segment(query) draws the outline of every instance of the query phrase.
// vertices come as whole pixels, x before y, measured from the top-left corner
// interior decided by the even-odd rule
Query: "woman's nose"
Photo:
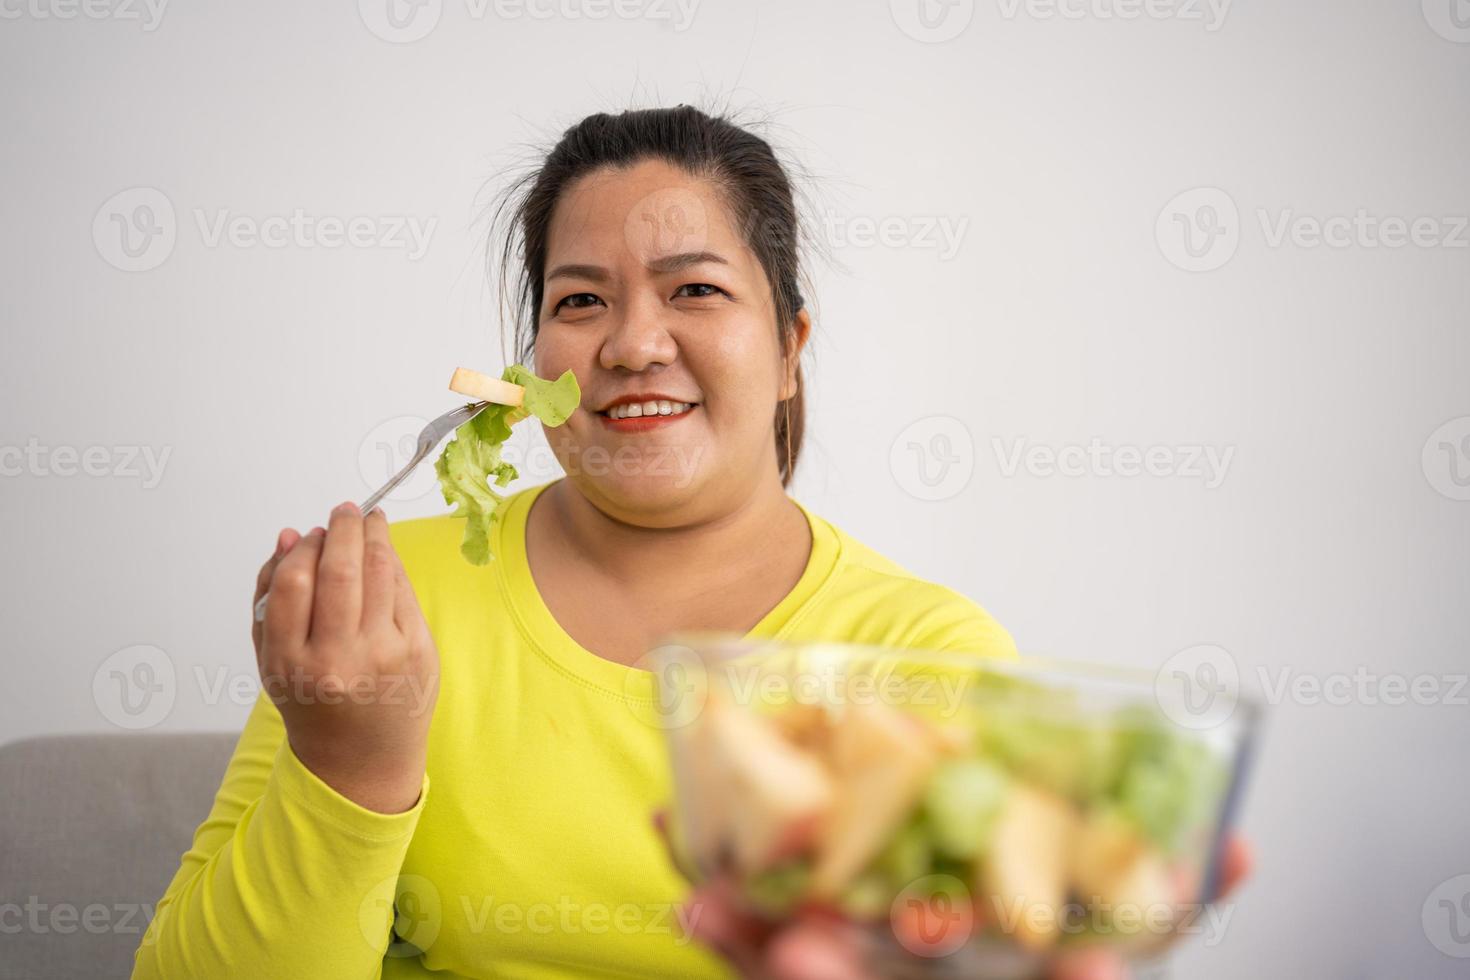
[[[671,364],[677,356],[677,343],[667,327],[662,311],[649,304],[635,304],[627,307],[618,315],[612,317],[611,329],[602,346],[599,358],[601,366],[608,370],[620,368],[635,372],[646,370],[650,366]]]

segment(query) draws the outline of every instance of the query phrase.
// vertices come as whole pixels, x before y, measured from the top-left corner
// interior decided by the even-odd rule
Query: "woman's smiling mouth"
[[[675,399],[661,393],[638,393],[619,397],[597,412],[606,427],[619,432],[640,432],[672,423],[687,416],[697,407],[699,403]]]

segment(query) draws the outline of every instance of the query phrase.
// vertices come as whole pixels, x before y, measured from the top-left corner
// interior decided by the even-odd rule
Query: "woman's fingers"
[[[393,551],[394,588],[393,619],[398,629],[403,636],[411,640],[419,638],[421,633],[427,632],[427,626],[412,585],[397,553]]]
[[[779,928],[741,912],[733,882],[718,878],[700,885],[690,896],[687,915],[694,937],[730,961],[743,976],[765,980],[873,980],[865,970],[856,938],[828,920],[803,919]]]
[[[362,629],[370,635],[379,635],[393,627],[397,588],[397,561],[389,534],[387,519],[381,510],[375,510],[364,519],[362,610]]]
[[[766,957],[767,974],[777,980],[872,980],[872,975],[865,970],[856,937],[840,930],[833,922],[799,921],[781,932],[771,940]]]
[[[257,621],[254,612],[255,607],[268,590],[275,570],[281,560],[294,546],[302,536],[293,529],[287,528],[279,532],[275,550],[271,557],[264,563],[259,571],[251,604],[251,620],[252,638],[258,661],[261,651],[264,631],[262,622]]]
[[[777,980],[868,980],[856,942],[827,921],[802,920],[779,930],[742,913],[731,882],[716,878],[697,887],[690,897],[687,917],[694,937],[729,960],[746,977],[768,977]],[[1052,980],[1127,980],[1129,974],[1123,961],[1115,951],[1102,947],[1086,947],[1060,956],[1050,974]],[[1222,898],[1249,874],[1254,859],[1245,840],[1232,835],[1227,841],[1221,865]],[[652,822],[677,866],[678,856],[670,841],[667,812],[656,812]]]
[[[356,636],[360,627],[362,606],[364,521],[355,504],[345,503],[332,510],[318,565],[312,624],[312,640],[329,644],[333,641]]]
[[[675,869],[688,881],[695,881],[697,876],[692,869],[686,866],[678,848],[674,844],[670,835],[669,816],[669,810],[659,810],[654,813],[652,819],[655,830],[663,845],[666,853]]]
[[[1060,956],[1051,974],[1052,980],[1127,980],[1128,972],[1122,960],[1110,949],[1095,946],[1080,949]],[[1249,874],[1254,862],[1250,848],[1243,838],[1231,834],[1226,840],[1220,866],[1220,889],[1214,900],[1224,899]]]
[[[293,529],[287,528],[279,532],[275,550],[271,557],[263,564],[258,574],[254,595],[252,599],[252,615],[254,604],[268,591],[271,578],[275,568],[281,560],[301,538],[300,534]]]
[[[1100,947],[1088,947],[1061,955],[1050,973],[1051,980],[1127,980],[1128,974],[1123,962],[1116,952]]]
[[[267,603],[262,635],[267,648],[288,656],[305,645],[311,628],[317,569],[324,533],[320,528],[315,528],[303,538],[278,562],[269,584],[270,598]]]
[[[732,883],[722,879],[715,879],[698,886],[687,900],[686,920],[695,939],[717,952],[732,964],[746,977],[764,977],[764,945],[772,929],[743,914],[736,903]]]
[[[1254,854],[1249,844],[1240,836],[1231,834],[1227,839],[1221,859],[1220,878],[1220,888],[1215,900],[1228,896],[1252,871],[1254,864]]]

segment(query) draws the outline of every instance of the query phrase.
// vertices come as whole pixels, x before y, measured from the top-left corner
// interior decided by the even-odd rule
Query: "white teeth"
[[[693,403],[661,400],[642,403],[626,404],[607,409],[605,413],[610,419],[621,419],[660,415],[679,415],[693,408]]]

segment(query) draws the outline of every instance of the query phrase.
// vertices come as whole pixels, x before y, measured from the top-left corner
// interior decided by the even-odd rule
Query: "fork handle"
[[[430,446],[420,447],[410,461],[405,465],[381,487],[367,498],[359,507],[364,518],[377,508],[382,499],[400,485],[424,459],[434,447]],[[268,589],[255,604],[253,611],[254,621],[259,623],[264,621],[269,594]]]
[[[381,487],[367,498],[360,506],[362,515],[366,516],[376,509],[383,498],[399,486],[427,456],[434,446],[419,446],[412,458],[392,477]]]

